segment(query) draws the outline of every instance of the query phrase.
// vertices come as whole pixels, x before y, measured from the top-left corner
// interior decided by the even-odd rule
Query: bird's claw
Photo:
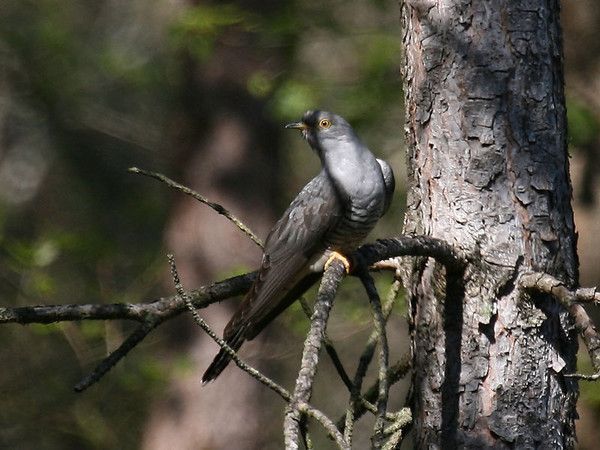
[[[332,251],[324,266],[325,271],[334,260],[339,259],[342,263],[344,265],[346,274],[350,274],[350,268],[351,270],[350,261],[343,255],[335,251]]]

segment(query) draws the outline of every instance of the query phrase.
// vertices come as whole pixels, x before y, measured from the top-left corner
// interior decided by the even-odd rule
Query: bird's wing
[[[299,291],[298,296],[313,283],[306,283],[306,277],[310,273],[308,267],[312,258],[325,250],[324,235],[338,223],[342,213],[340,200],[328,176],[323,171],[306,185],[290,205],[282,217],[276,224],[266,240],[263,259],[257,280],[225,330],[225,337],[235,334],[242,325],[245,329],[245,339],[251,339],[263,329],[266,324],[291,303],[295,298],[287,293]],[[299,289],[299,285],[308,284]]]
[[[385,187],[385,198],[384,207],[382,215],[386,213],[390,206],[395,188],[395,179],[394,174],[390,165],[386,161],[379,159],[377,159],[381,169],[384,181]]]

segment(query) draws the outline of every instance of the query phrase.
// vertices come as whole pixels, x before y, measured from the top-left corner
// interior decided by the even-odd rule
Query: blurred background
[[[400,75],[401,33],[396,0],[330,2],[277,0],[222,2],[113,0],[1,0],[0,5],[0,306],[43,304],[137,302],[174,294],[165,254],[173,251],[187,289],[258,267],[260,250],[220,215],[155,181],[125,172],[130,165],[158,171],[225,205],[263,238],[279,215],[320,164],[298,134],[281,128],[287,121],[299,119],[306,109],[319,107],[343,114],[375,153],[393,164],[399,185],[392,208],[372,237],[392,235],[401,231],[404,190],[403,98]],[[128,335],[133,325],[121,321],[0,326],[0,449],[226,449],[281,449],[282,401],[233,367],[208,387],[200,388],[200,375],[218,349],[184,315],[156,329],[97,385],[78,395],[71,388]],[[576,218],[583,285],[600,284],[600,257],[594,246],[600,227],[599,188],[596,177],[600,163],[600,11],[592,0],[563,3],[566,78]],[[308,322],[296,305],[242,351],[245,359],[289,387],[293,383]],[[363,344],[371,329],[368,305],[353,279],[344,283],[344,301],[338,301],[328,330],[350,372],[357,366],[352,354]],[[600,384],[581,383],[579,435],[582,448],[592,449],[600,439]],[[314,398],[315,404],[336,417],[348,399],[328,360],[324,357]],[[390,328],[394,362],[406,351],[405,308],[400,300]],[[201,312],[219,334],[237,301],[231,299]],[[394,407],[404,404],[406,385],[393,388]],[[377,279],[384,290],[392,280],[383,273]],[[585,351],[580,359],[581,370],[591,370]],[[327,441],[317,433],[318,448],[328,448]],[[367,417],[359,423],[365,430],[372,425]]]

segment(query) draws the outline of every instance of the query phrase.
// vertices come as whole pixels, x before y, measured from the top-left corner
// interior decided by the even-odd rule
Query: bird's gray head
[[[352,128],[345,119],[333,113],[319,110],[309,110],[304,115],[302,121],[287,124],[285,128],[301,130],[303,136],[308,142],[314,150],[320,153],[327,150],[334,143],[357,139]]]

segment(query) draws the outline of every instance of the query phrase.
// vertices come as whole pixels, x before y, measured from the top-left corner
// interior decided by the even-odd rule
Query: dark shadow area
[[[444,374],[444,381],[441,388],[442,408],[441,441],[445,449],[453,449],[458,448],[459,441],[457,436],[459,411],[460,385],[460,377],[462,369],[461,359],[463,320],[463,305],[465,294],[463,278],[464,271],[457,272],[447,271],[446,278],[446,295],[444,305],[445,361]]]

